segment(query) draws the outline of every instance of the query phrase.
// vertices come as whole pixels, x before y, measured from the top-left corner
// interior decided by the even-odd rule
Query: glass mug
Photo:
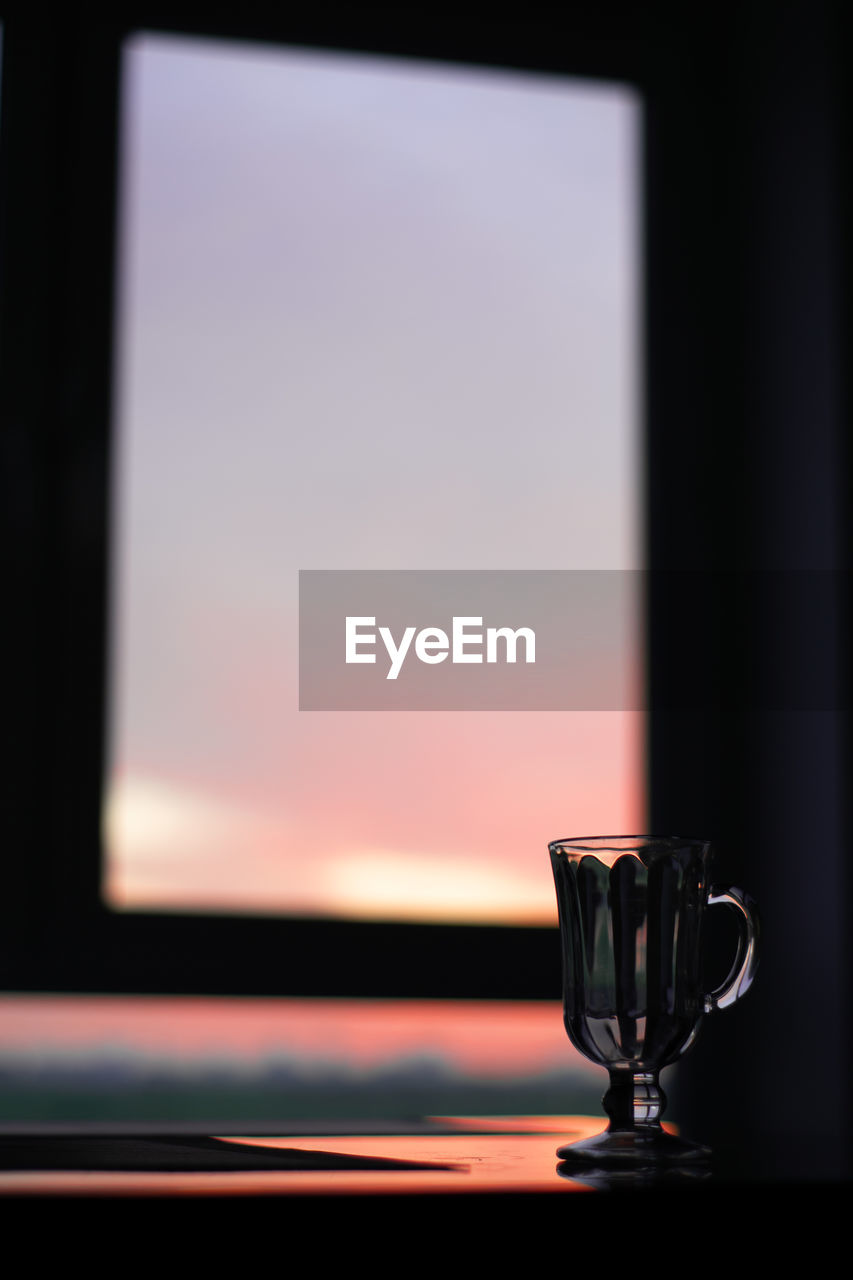
[[[559,1148],[557,1154],[565,1162],[616,1166],[703,1159],[710,1154],[707,1148],[681,1140],[663,1130],[660,1119],[666,1100],[658,1082],[660,1070],[680,1058],[695,1040],[703,1015],[730,1006],[750,989],[758,963],[759,922],[755,904],[741,889],[709,884],[710,843],[673,837],[623,836],[564,839],[549,844],[557,896],[562,951],[564,1020],[569,1039],[585,1057],[609,1069],[610,1087],[602,1100],[611,1123],[606,1131],[593,1139]],[[709,994],[701,991],[700,944],[704,912],[721,903],[737,912],[740,928],[738,951],[727,980]]]

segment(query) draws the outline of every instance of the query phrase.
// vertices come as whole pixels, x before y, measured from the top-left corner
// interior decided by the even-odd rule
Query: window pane
[[[313,1129],[327,1117],[340,1124],[386,1117],[405,1129],[407,1116],[600,1112],[601,1070],[577,1053],[566,1038],[559,1002],[442,1002],[74,997],[4,995],[0,1000],[0,1126],[83,1123],[165,1123],[186,1132],[208,1125],[305,1123]]]
[[[106,811],[107,898],[114,906],[274,911],[381,918],[548,922],[555,916],[545,842],[578,832],[632,830],[643,826],[640,712],[300,713],[297,708],[297,574],[299,569],[639,569],[638,368],[638,101],[625,86],[141,34],[126,44],[124,73],[110,765]]]

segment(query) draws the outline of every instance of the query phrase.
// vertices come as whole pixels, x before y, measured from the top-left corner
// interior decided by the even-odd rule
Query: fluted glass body
[[[572,1042],[585,1056],[609,1068],[626,1068],[633,1072],[655,1071],[679,1058],[695,1037],[706,1005],[700,979],[700,933],[708,892],[709,844],[698,841],[602,838],[574,845],[556,844],[550,847],[561,927],[565,1027]]]

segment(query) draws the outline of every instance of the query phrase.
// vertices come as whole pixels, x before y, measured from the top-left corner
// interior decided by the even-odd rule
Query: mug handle
[[[740,931],[737,953],[731,970],[725,981],[704,998],[704,1012],[708,1013],[731,1006],[746,993],[753,982],[759,961],[760,922],[756,904],[747,893],[736,887],[715,885],[711,887],[707,901],[708,907],[723,904],[736,911],[739,919]]]

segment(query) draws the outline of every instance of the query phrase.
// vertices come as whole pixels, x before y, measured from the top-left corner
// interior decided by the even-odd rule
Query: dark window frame
[[[110,910],[101,901],[100,823],[104,762],[111,396],[119,47],[132,30],[151,30],[390,54],[626,82],[640,91],[644,112],[644,294],[647,564],[677,569],[726,566],[742,545],[753,476],[729,462],[747,418],[743,387],[748,336],[730,321],[743,251],[739,213],[725,200],[733,124],[721,78],[727,34],[681,24],[666,5],[615,3],[569,13],[557,29],[535,20],[487,23],[468,17],[372,16],[363,9],[319,16],[296,4],[276,21],[249,0],[226,17],[188,5],[118,4],[109,27],[90,10],[48,18],[7,7],[4,29],[0,338],[4,435],[10,481],[3,508],[11,563],[6,580],[8,727],[13,747],[0,926],[0,987],[21,990],[384,997],[551,998],[560,994],[556,931],[542,928],[397,924]],[[707,834],[726,829],[725,720],[703,718],[706,772],[688,769],[681,743],[696,724],[654,709],[664,704],[678,649],[671,637],[681,597],[677,583],[664,575],[654,581],[648,613],[650,806],[652,823]],[[679,676],[707,699],[710,671],[736,681],[739,667],[730,636],[705,635]],[[670,498],[676,491],[692,512],[687,528]],[[729,378],[715,377],[720,360],[732,362]],[[727,526],[720,528],[720,495],[727,505]]]

